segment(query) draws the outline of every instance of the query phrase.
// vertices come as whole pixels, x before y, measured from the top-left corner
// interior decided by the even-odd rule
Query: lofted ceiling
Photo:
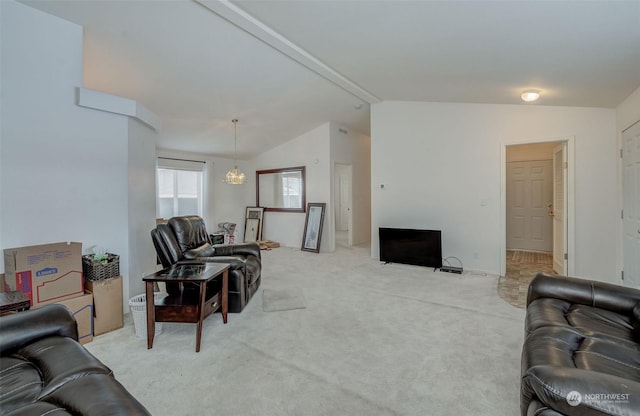
[[[233,118],[238,118],[238,158],[247,159],[285,142],[330,120],[357,131],[370,134],[370,103],[389,100],[597,107],[614,108],[640,86],[640,1],[515,1],[289,0],[221,1],[215,0],[127,1],[105,0],[38,1],[24,0],[25,4],[84,26],[84,87],[138,100],[162,118],[163,128],[158,141],[159,148],[233,157]],[[534,104],[523,104],[518,96],[525,89],[538,89],[543,97]]]

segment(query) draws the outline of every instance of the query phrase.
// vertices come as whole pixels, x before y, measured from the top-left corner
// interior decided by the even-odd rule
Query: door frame
[[[506,276],[506,193],[507,189],[506,182],[506,159],[507,147],[518,145],[543,143],[554,142],[566,142],[567,158],[567,180],[565,192],[567,193],[567,205],[566,209],[567,215],[567,240],[565,243],[567,246],[567,274],[571,276],[575,275],[575,162],[574,158],[575,146],[575,136],[560,137],[525,140],[516,140],[501,143],[500,148],[501,153],[500,174],[500,251],[499,255],[500,261],[500,276]]]
[[[557,241],[556,230],[557,232],[556,218],[555,214],[552,219],[553,234],[552,236],[554,243],[552,247],[552,264],[553,270],[560,274],[567,274],[567,261],[564,257],[564,253],[567,245],[567,218],[568,216],[566,188],[568,181],[567,169],[564,167],[567,162],[567,142],[562,142],[553,149],[552,161],[553,177],[553,210],[554,214],[558,212],[558,206],[556,203],[556,167],[557,162],[556,157],[559,152],[561,159],[562,192],[563,196],[562,201],[562,226],[561,230],[563,243],[562,258],[559,259],[560,263],[557,262],[555,242]],[[556,269],[556,265],[562,266]]]
[[[618,159],[619,167],[618,171],[619,195],[620,212],[623,213],[625,205],[625,189],[624,182],[625,178],[624,165],[624,158],[622,153],[624,149],[624,132],[633,127],[636,123],[640,123],[640,118],[631,121],[620,129],[617,133],[618,147],[621,152],[620,158]],[[618,253],[619,251],[618,265],[619,269],[617,273],[617,279],[620,285],[627,287],[635,287],[633,286],[629,286],[629,281],[624,279],[622,274],[625,270],[625,221],[621,214],[619,230],[619,237],[618,242],[619,246]]]
[[[334,193],[338,190],[339,186],[336,186],[336,180],[338,180],[339,175],[336,174],[338,170],[339,165],[346,175],[349,184],[349,189],[348,200],[349,210],[347,214],[347,227],[348,231],[347,236],[347,246],[353,246],[353,166],[350,164],[336,162],[334,165],[334,173],[333,177],[334,187]],[[335,205],[340,201],[340,196],[334,195],[334,210],[335,212]],[[334,230],[337,228],[337,213],[334,212]],[[335,238],[335,232],[334,234],[334,240]]]

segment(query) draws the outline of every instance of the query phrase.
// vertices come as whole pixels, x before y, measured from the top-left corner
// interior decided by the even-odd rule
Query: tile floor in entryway
[[[554,274],[552,263],[552,254],[539,252],[517,251],[508,250],[506,257],[506,275],[500,278],[498,284],[498,293],[501,298],[507,302],[519,308],[524,308],[526,304],[526,298],[529,283],[537,272],[544,272]]]

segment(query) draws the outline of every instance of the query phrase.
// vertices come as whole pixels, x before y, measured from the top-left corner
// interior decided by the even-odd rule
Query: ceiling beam
[[[380,103],[380,99],[344,76],[309,53],[252,16],[228,0],[194,0],[221,17],[297,62],[360,99],[369,104]]]

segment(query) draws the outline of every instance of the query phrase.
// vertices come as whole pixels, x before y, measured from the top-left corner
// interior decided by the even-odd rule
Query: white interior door
[[[551,252],[553,247],[551,218],[548,213],[552,202],[552,161],[548,160],[534,161],[512,162],[507,163],[507,216],[506,229],[508,250],[521,250]]]
[[[566,143],[562,143],[554,149],[553,158],[553,204],[552,209],[553,227],[553,267],[555,272],[562,275],[567,275],[567,263],[566,259],[567,249],[567,192],[566,188],[567,180],[567,160]]]
[[[349,220],[351,208],[351,167],[347,165],[341,165],[337,164],[335,171],[336,172],[335,179],[336,213],[336,230],[341,231],[345,231],[349,230]]]
[[[623,153],[622,157],[623,173],[623,257],[624,285],[632,287],[640,288],[640,120],[623,132],[622,137]]]
[[[340,211],[340,230],[349,230],[349,220],[348,222],[350,207],[350,195],[351,195],[349,178],[344,175],[340,177],[339,187],[340,197],[339,207]]]

